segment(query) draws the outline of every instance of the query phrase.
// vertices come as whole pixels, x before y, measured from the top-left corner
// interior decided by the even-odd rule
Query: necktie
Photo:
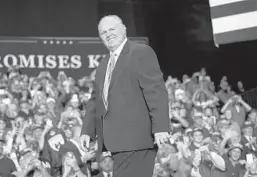
[[[254,143],[251,143],[251,146],[253,151],[257,150],[256,149],[254,145]],[[251,142],[252,142],[253,139],[250,135],[249,140]]]
[[[112,75],[113,70],[115,65],[115,55],[111,55],[109,59],[108,65],[107,67],[105,79],[104,83],[103,94],[103,100],[106,110],[108,107],[108,95],[109,87]]]
[[[108,172],[107,177],[111,177],[111,174],[109,173]]]

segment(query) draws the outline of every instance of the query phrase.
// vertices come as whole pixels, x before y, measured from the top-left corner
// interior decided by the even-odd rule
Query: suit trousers
[[[122,152],[112,153],[112,155],[114,159],[114,170],[113,177],[152,177],[153,175],[154,166],[155,162],[156,154],[156,150],[154,149],[147,149],[143,150],[138,150],[134,151]]]

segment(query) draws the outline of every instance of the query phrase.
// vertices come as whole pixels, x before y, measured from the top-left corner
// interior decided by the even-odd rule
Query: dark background
[[[238,80],[242,80],[247,90],[257,86],[256,78],[257,76],[255,68],[257,67],[257,41],[224,45],[217,48],[213,45],[208,0],[103,0],[0,0],[0,36],[45,36],[50,37],[54,36],[69,37],[97,37],[97,22],[103,15],[110,14],[116,14],[121,17],[128,28],[128,35],[132,37],[141,36],[145,36],[149,38],[149,42],[156,52],[159,59],[160,64],[165,76],[171,75],[181,78],[184,73],[189,75],[203,67],[207,68],[207,71],[214,81],[218,84],[221,77],[224,75],[228,76],[229,81],[234,87]]]

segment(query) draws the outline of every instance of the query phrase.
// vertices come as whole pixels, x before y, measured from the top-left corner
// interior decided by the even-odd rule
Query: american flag
[[[214,39],[216,45],[223,44],[245,41],[256,40],[257,38],[257,0],[209,0],[210,7]]]

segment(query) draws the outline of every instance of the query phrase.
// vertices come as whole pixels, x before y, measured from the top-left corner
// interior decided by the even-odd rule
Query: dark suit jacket
[[[168,103],[168,96],[163,77],[157,58],[152,48],[146,45],[127,41],[118,59],[113,72],[108,95],[108,110],[106,110],[103,103],[102,94],[107,65],[109,57],[103,59],[96,70],[95,87],[95,94],[94,101],[91,101],[91,108],[88,110],[83,122],[82,134],[90,135],[92,139],[97,135],[99,149],[101,150],[104,144],[108,151],[113,152],[117,152],[138,150],[142,149],[153,148],[154,144],[152,135],[157,132],[169,132]]]

